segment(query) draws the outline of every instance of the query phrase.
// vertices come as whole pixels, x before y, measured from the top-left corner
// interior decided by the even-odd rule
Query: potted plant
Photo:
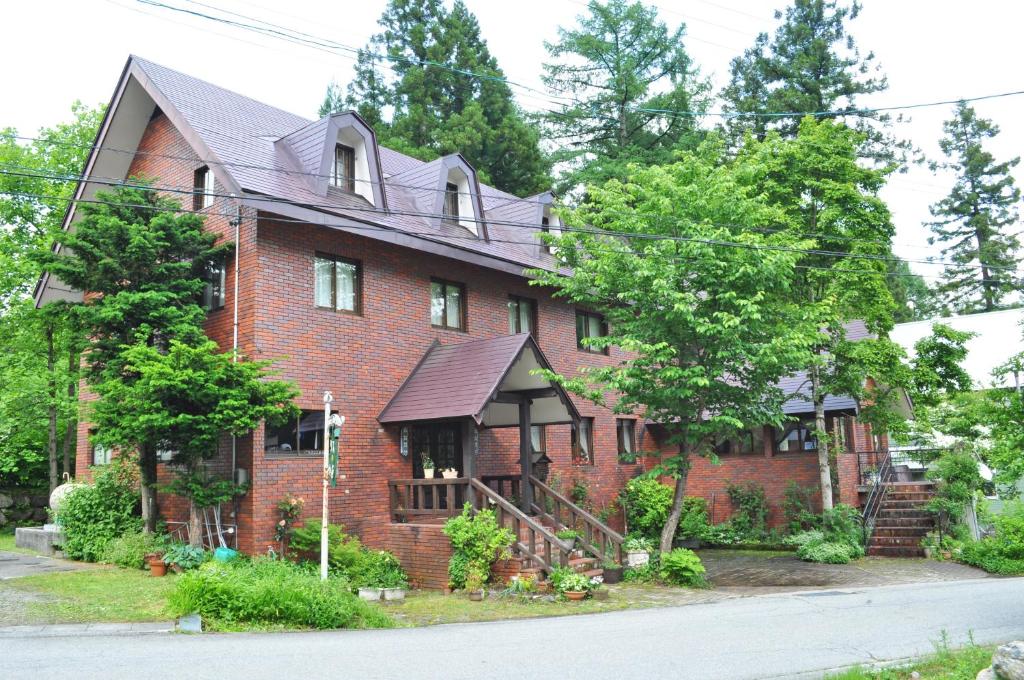
[[[360,599],[367,601],[378,601],[382,598],[383,588],[379,587],[363,586],[358,587],[358,595]]]
[[[555,533],[556,537],[574,546],[576,543],[579,536],[578,532],[573,529],[567,528],[563,528]]]
[[[627,565],[632,568],[636,568],[648,564],[650,557],[650,553],[653,547],[651,541],[645,537],[634,536],[630,538],[624,543],[624,547],[627,553]]]
[[[424,479],[433,479],[434,475],[435,465],[431,458],[426,454],[422,454],[421,461],[424,475]]]
[[[558,588],[565,597],[572,601],[580,601],[586,598],[589,592],[594,585],[586,575],[574,572],[562,576],[560,580]]]
[[[617,584],[621,582],[623,573],[623,567],[619,564],[610,559],[606,559],[602,565],[604,579],[604,583],[611,585],[612,584]]]
[[[454,479],[458,478],[458,470],[455,468],[447,468],[442,470],[442,477],[445,479]]]
[[[164,564],[169,566],[175,573],[182,573],[183,571],[195,568],[201,565],[207,557],[207,553],[201,548],[194,547],[183,543],[172,543],[163,555],[163,560]]]
[[[607,588],[603,587],[598,576],[591,580],[592,584],[589,593],[592,598],[598,601],[604,601],[609,599],[609,592]]]
[[[152,576],[157,577],[161,577],[166,574],[167,566],[164,561],[163,556],[163,552],[158,551],[147,554],[146,558]]]
[[[470,601],[482,601],[483,595],[484,575],[478,568],[471,568],[466,577],[465,588],[469,595]]]

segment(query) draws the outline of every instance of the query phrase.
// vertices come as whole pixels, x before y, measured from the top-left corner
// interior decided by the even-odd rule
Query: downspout
[[[240,204],[236,204],[236,216],[232,223],[235,229],[234,234],[234,270],[233,293],[233,328],[232,361],[237,363],[238,353],[238,297],[240,264],[239,262],[240,246],[239,242],[240,236],[241,208]],[[231,446],[232,450],[231,479],[235,482],[237,467],[237,444],[236,437],[233,433]],[[230,198],[234,199],[236,195],[232,194]]]

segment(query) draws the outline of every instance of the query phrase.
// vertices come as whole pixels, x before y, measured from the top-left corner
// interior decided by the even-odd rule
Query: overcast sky
[[[6,66],[0,78],[0,127],[15,127],[24,135],[66,119],[75,98],[93,104],[108,101],[128,54],[135,54],[309,118],[314,118],[328,82],[334,79],[344,84],[351,78],[352,59],[258,35],[129,0],[62,1],[4,3],[5,40],[0,45],[0,59]],[[1020,30],[1024,22],[1024,3],[1001,0],[863,0],[864,11],[849,27],[863,54],[873,50],[890,82],[889,91],[862,101],[863,105],[894,106],[1024,90]],[[542,42],[555,39],[557,26],[570,26],[586,6],[584,0],[464,0],[479,19],[483,35],[510,80],[541,88],[539,76],[546,53]],[[687,27],[686,47],[703,72],[719,87],[727,80],[729,60],[751,44],[758,31],[774,31],[773,11],[784,3],[734,0],[659,0],[660,16],[673,27],[683,21]],[[289,0],[202,0],[206,4],[356,47],[362,46],[373,32],[386,0]],[[945,195],[951,179],[916,167],[906,174],[894,177],[884,193],[897,223],[896,252],[909,259],[923,259],[938,252],[927,244],[928,205]],[[1024,95],[976,103],[980,115],[994,119],[1003,130],[992,150],[1000,160],[1021,154],[1024,147]],[[951,106],[911,111],[912,120],[896,131],[936,158],[942,121],[950,116]],[[160,0],[206,13],[208,8],[188,0]],[[528,110],[546,104],[526,93],[519,101]],[[915,271],[934,275],[934,267],[914,265]]]

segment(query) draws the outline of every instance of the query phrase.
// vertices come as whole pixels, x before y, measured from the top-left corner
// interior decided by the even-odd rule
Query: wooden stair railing
[[[581,532],[580,540],[587,551],[595,555],[602,561],[613,561],[622,565],[622,552],[623,536],[608,527],[595,517],[536,478],[531,476],[530,480],[534,488],[533,495],[534,500],[533,511],[538,515],[549,520],[557,527],[566,527],[576,529]]]
[[[494,511],[498,524],[511,530],[515,537],[514,546],[522,558],[548,573],[557,566],[567,567],[574,545],[558,538],[539,522],[524,513],[509,501],[478,479],[470,479],[470,495],[476,511],[490,506]]]

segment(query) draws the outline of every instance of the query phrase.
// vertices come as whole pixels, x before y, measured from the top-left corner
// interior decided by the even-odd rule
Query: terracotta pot
[[[162,559],[150,561],[149,565],[152,577],[161,577],[165,575],[167,570],[167,566]]]
[[[587,597],[587,591],[565,591],[564,594],[568,600],[575,601],[581,601]]]

